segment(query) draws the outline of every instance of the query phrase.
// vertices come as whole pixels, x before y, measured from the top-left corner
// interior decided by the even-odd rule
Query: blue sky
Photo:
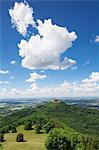
[[[17,7],[22,4],[25,6],[29,5],[29,8],[33,8],[33,20],[37,26],[37,21],[39,18],[42,22],[42,25],[44,25],[44,21],[50,19],[52,20],[51,25],[57,25],[57,27],[66,27],[68,31],[68,36],[73,30],[78,38],[73,37],[71,41],[72,45],[67,48],[63,51],[57,54],[59,57],[60,63],[59,61],[58,68],[61,64],[62,66],[61,61],[64,61],[65,56],[66,57],[76,62],[71,64],[71,61],[67,60],[69,64],[68,68],[63,69],[52,69],[52,67],[47,67],[50,65],[54,65],[54,68],[57,66],[55,66],[58,62],[56,56],[56,61],[51,60],[51,64],[46,65],[42,65],[34,64],[33,59],[35,58],[34,55],[39,57],[39,61],[44,57],[44,64],[50,63],[51,54],[54,59],[53,53],[54,53],[52,48],[52,53],[49,53],[50,57],[49,58],[49,62],[45,61],[47,56],[37,56],[35,46],[34,48],[34,52],[30,58],[30,62],[26,62],[26,63],[22,65],[22,60],[25,59],[21,56],[19,56],[19,51],[23,51],[23,49],[19,48],[18,45],[23,38],[25,41],[29,41],[34,33],[36,36],[38,28],[34,27],[34,25],[30,22],[27,30],[27,35],[17,29],[18,26],[14,24],[14,27],[12,27],[11,18],[15,21],[16,18],[13,18],[9,12],[12,7],[12,12],[14,12],[15,1],[0,1],[1,9],[0,7],[1,12],[0,21],[1,19],[0,38],[0,68],[1,72],[0,75],[0,79],[1,97],[10,97],[17,96],[18,92],[20,97],[22,97],[22,92],[26,96],[38,96],[40,91],[43,96],[99,96],[97,93],[99,93],[99,33],[99,1],[91,2],[65,2],[67,1],[60,2],[54,1],[56,2],[39,2],[27,1],[28,4],[18,3],[23,1],[16,1],[18,5]],[[84,88],[85,92],[81,95],[77,94]],[[73,95],[69,92],[73,90],[77,87]],[[82,81],[88,78],[88,81],[83,83]],[[54,34],[51,33],[51,39],[53,39]],[[32,70],[29,65],[32,61]],[[60,43],[61,38],[56,38],[60,40],[56,42]],[[66,84],[65,85],[62,91],[62,84]],[[78,82],[77,85],[74,86],[74,82]],[[45,90],[43,94],[41,90],[43,88]],[[29,79],[29,78],[33,78],[29,81],[25,81]],[[52,90],[56,94],[51,93]],[[15,62],[11,64],[14,59]],[[26,94],[28,90],[30,93]],[[49,47],[45,50],[48,51]],[[30,75],[31,72],[34,75]],[[45,93],[47,89],[48,93]],[[47,33],[45,29],[43,30]],[[92,91],[92,87],[94,88]],[[8,93],[5,91],[9,91]],[[67,41],[68,45],[68,38]],[[22,44],[19,45],[23,46]],[[69,86],[66,85],[69,84]]]

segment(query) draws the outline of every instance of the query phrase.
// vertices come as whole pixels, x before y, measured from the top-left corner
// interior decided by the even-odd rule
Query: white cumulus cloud
[[[0,81],[0,84],[9,84],[9,81]]]
[[[30,81],[31,86],[29,86],[31,87],[25,90],[13,89],[8,90],[2,89],[0,91],[0,97],[30,97],[78,97],[85,96],[83,97],[88,96],[98,96],[99,98],[99,72],[92,72],[89,76],[85,82],[84,80],[86,79],[79,81],[75,82],[71,82],[65,81],[63,83],[56,85],[53,86],[53,85],[49,87],[50,86],[46,86],[42,87],[40,86],[35,82],[33,81],[35,80]]]
[[[15,78],[13,77],[15,76],[10,76],[11,79]]]
[[[35,72],[31,73],[30,74],[30,78],[25,81],[28,82],[35,82],[37,80],[42,80],[48,77],[46,76],[48,75],[43,74],[39,74]]]
[[[29,3],[18,2],[20,3],[16,2],[15,1],[14,7],[9,10],[10,18],[11,16],[11,21],[14,27],[16,27],[17,30],[20,34],[25,35],[27,34],[27,29],[29,26],[30,25],[35,26],[35,23],[33,19],[33,9],[27,4]]]
[[[0,89],[0,96],[6,98],[13,98],[22,96],[21,93],[21,91],[15,88],[9,89],[4,88]]]
[[[99,36],[96,36],[94,41],[97,42],[99,42]]]
[[[99,82],[99,72],[92,72],[90,76],[88,76],[90,77],[85,79],[83,80],[81,81],[85,83],[95,82]]]
[[[76,61],[72,59],[68,59],[66,56],[62,61],[60,60],[61,54],[63,54],[68,48],[72,47],[72,42],[76,40],[77,38],[77,34],[76,36],[75,32],[69,32],[66,27],[61,27],[55,24],[53,24],[51,19],[48,19],[43,22],[40,20],[38,20],[38,27],[37,25],[38,34],[31,36],[29,40],[28,41],[24,40],[20,40],[22,41],[18,44],[19,50],[19,55],[23,58],[22,61],[22,66],[26,68],[33,69],[42,69],[63,70],[77,63],[76,62]]]
[[[41,70],[41,73],[45,73],[45,71],[43,70]]]
[[[0,70],[0,74],[8,74],[9,72],[9,70]]]
[[[13,60],[9,63],[12,64],[16,64],[16,62],[17,61]]]
[[[83,81],[87,79],[84,79],[84,80],[77,82],[79,81],[75,82],[69,82],[65,81],[62,83],[58,85],[54,86],[47,87],[49,86],[43,87],[43,88],[38,86],[36,83],[32,84],[31,83],[31,88],[30,88],[26,90],[28,95],[30,94],[32,97],[34,94],[35,98],[36,96],[40,97],[38,96],[51,97],[49,96],[56,97],[63,97],[68,96],[72,97],[73,96],[77,97],[84,96],[84,97],[87,96],[99,96],[99,72],[92,72],[90,76],[88,78],[86,82]]]

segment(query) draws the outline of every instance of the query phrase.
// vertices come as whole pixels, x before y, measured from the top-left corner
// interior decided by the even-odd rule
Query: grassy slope
[[[16,133],[9,133],[5,134],[5,139],[6,141],[2,143],[3,149],[4,150],[46,150],[45,145],[44,147],[45,140],[47,135],[42,133],[43,134],[36,134],[35,135],[34,130],[29,130],[31,131],[24,130],[22,125],[18,127],[17,130],[18,132]],[[24,140],[27,142],[19,142],[21,143],[16,142],[16,137],[19,132],[20,132],[24,134]]]

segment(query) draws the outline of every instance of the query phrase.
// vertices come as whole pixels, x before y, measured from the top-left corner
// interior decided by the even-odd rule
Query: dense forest
[[[81,108],[76,106],[70,105],[68,105],[61,101],[52,101],[42,105],[38,105],[37,107],[33,108],[27,108],[22,110],[18,110],[6,116],[0,118],[0,138],[2,139],[1,143],[3,141],[3,137],[5,133],[9,132],[11,129],[12,133],[17,132],[16,127],[20,125],[24,125],[24,129],[27,130],[31,130],[33,124],[35,127],[35,133],[39,134],[42,130],[48,134],[45,144],[46,148],[50,150],[98,150],[99,148],[99,110],[85,108]]]

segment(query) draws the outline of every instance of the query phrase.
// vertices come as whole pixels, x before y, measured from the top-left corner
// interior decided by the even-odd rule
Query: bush
[[[0,134],[3,134],[4,133],[4,129],[2,127],[0,130]]]
[[[25,130],[31,130],[32,128],[32,123],[31,122],[27,122],[24,127]]]
[[[19,133],[16,138],[16,141],[19,142],[23,142],[24,141],[23,134],[21,133]]]
[[[62,129],[58,129],[56,128],[51,131],[50,132],[45,143],[46,148],[49,150],[71,150],[71,146],[70,141],[69,141],[64,133],[64,130]]]
[[[37,118],[36,116],[36,120],[35,124],[40,125],[42,128],[48,121],[48,119],[43,117],[38,116]]]
[[[46,132],[46,133],[50,133],[48,132],[55,127],[55,123],[53,121],[49,121],[46,125],[43,126],[45,127],[43,127]]]
[[[0,129],[0,133],[8,133],[9,131],[9,126],[5,126],[7,127],[4,127]]]
[[[3,142],[4,140],[4,134],[0,134],[0,142]]]
[[[14,125],[11,129],[12,133],[16,133],[17,131],[15,126]]]
[[[1,144],[0,145],[0,150],[3,150],[3,148]]]
[[[5,133],[9,133],[9,126],[7,126],[3,128],[4,132]]]
[[[80,143],[76,144],[75,150],[85,150],[85,146],[82,144],[78,144]]]
[[[35,129],[34,129],[36,134],[39,134],[40,133],[42,128],[41,127],[40,125],[35,125]]]

